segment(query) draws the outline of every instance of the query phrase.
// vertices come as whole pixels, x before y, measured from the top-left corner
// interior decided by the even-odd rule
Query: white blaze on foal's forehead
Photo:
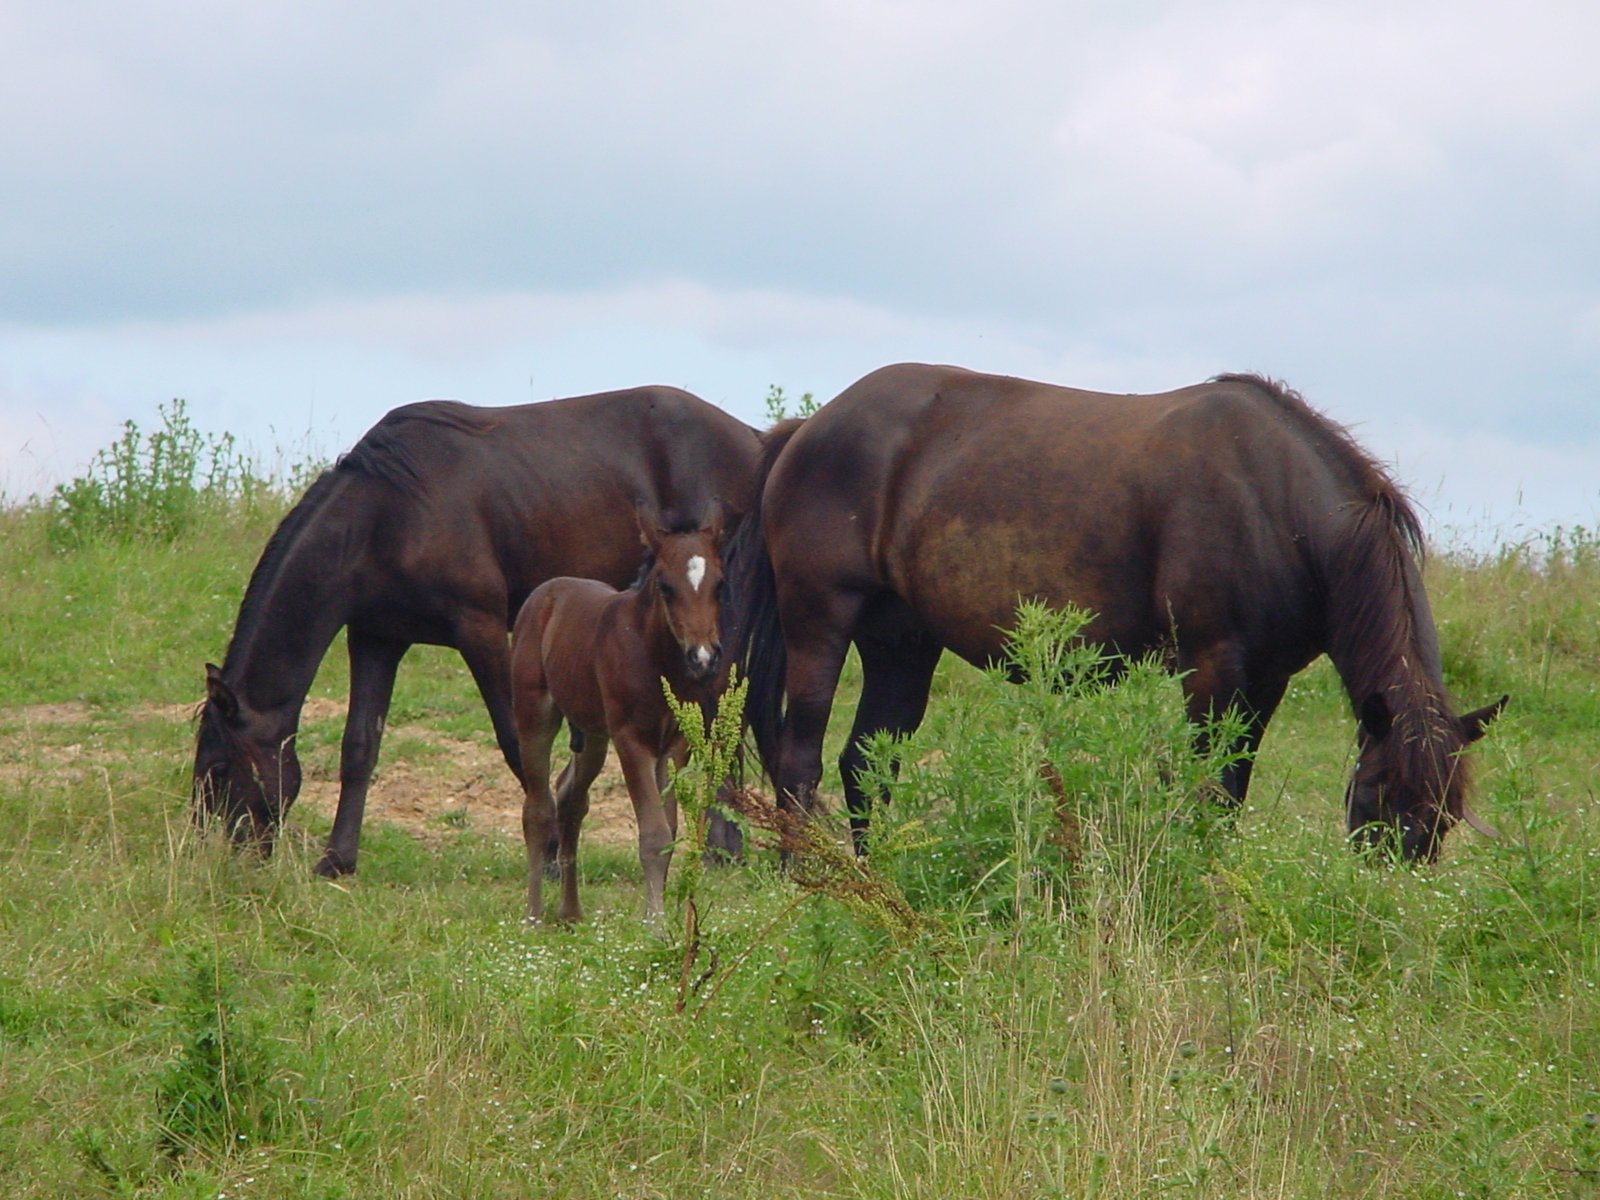
[[[706,561],[704,557],[695,554],[687,560],[686,569],[687,578],[693,590],[698,592],[704,579],[706,568]]]

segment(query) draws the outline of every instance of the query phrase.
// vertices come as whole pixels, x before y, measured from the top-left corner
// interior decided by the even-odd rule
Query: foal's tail
[[[733,616],[733,659],[749,684],[744,717],[767,775],[773,778],[783,714],[786,650],[778,615],[775,578],[765,537],[763,493],[772,467],[804,419],[782,420],[762,435],[763,448],[757,469],[754,504],[734,535],[725,558],[730,567]]]

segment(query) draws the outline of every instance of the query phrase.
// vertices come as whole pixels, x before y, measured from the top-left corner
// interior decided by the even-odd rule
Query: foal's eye
[[[676,592],[674,586],[662,579],[659,583],[659,587],[662,597],[669,600],[675,596]]]

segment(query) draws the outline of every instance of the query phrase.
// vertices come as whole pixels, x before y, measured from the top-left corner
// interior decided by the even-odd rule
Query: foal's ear
[[[706,512],[702,519],[700,533],[707,536],[714,543],[719,543],[722,539],[724,524],[724,510],[719,497],[712,497],[708,504]]]
[[[1389,705],[1382,693],[1373,691],[1363,702],[1358,715],[1360,726],[1373,741],[1381,740],[1389,734],[1393,721],[1393,715]]]
[[[205,663],[208,700],[217,707],[225,719],[232,721],[237,720],[239,709],[238,699],[232,689],[224,680],[220,668],[211,663]]]
[[[1467,742],[1474,742],[1483,736],[1488,725],[1498,717],[1509,702],[1509,695],[1505,694],[1497,701],[1487,706],[1462,715],[1458,720],[1462,735]]]
[[[658,514],[647,500],[641,498],[636,501],[635,511],[641,542],[652,554],[658,552],[665,533]]]

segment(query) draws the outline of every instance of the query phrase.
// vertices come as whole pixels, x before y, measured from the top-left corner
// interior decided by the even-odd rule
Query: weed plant
[[[871,749],[864,785],[869,794],[895,799],[879,818],[895,835],[874,842],[874,856],[918,907],[952,911],[988,920],[1052,919],[1114,903],[1122,909],[1106,920],[1133,920],[1144,930],[1186,936],[1224,812],[1216,779],[1232,759],[1239,721],[1227,715],[1203,737],[1185,720],[1178,683],[1154,660],[1119,664],[1079,636],[1089,614],[1025,603],[1003,661],[980,675],[959,702],[938,707],[924,726],[903,742],[880,738]]]
[[[96,453],[86,473],[56,487],[50,501],[52,539],[59,545],[76,547],[97,539],[169,541],[192,529],[202,510],[253,506],[271,491],[270,483],[240,450],[232,434],[209,435],[194,427],[182,398],[160,407],[161,427],[143,434],[135,422],[126,421],[118,441]]]

